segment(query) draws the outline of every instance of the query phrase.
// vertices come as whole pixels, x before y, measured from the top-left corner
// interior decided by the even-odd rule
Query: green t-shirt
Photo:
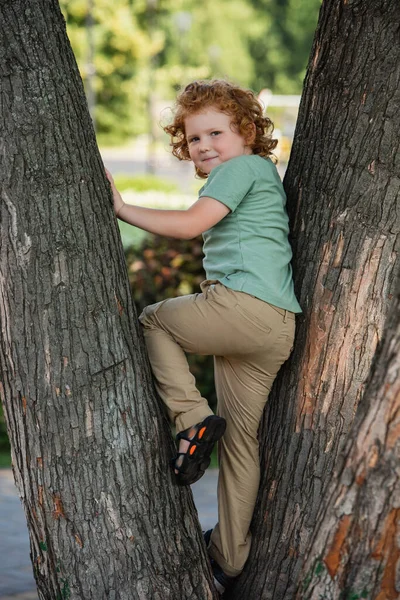
[[[291,264],[292,252],[288,239],[289,227],[285,205],[286,197],[277,169],[271,160],[255,155],[243,155],[229,160],[214,168],[199,193],[199,198],[206,196],[218,200],[228,207],[231,212],[213,227],[203,233],[205,255],[203,265],[208,279],[217,280],[233,290],[245,292],[278,307],[297,313],[302,312],[294,293]]]

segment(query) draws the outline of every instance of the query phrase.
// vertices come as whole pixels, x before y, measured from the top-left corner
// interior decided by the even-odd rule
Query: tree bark
[[[1,37],[0,41],[1,163],[2,190],[1,219],[0,296],[1,335],[0,352],[1,378],[0,389],[11,441],[14,476],[26,512],[36,581],[40,599],[174,600],[216,598],[206,554],[190,491],[176,487],[168,463],[173,453],[173,443],[165,417],[154,391],[142,337],[131,298],[123,253],[108,186],[75,61],[67,39],[64,22],[56,0],[16,0],[0,3]]]
[[[317,600],[321,599],[332,600],[343,598],[374,600],[397,600],[400,596],[400,362],[400,286],[385,328],[386,335],[372,371],[371,378],[351,429],[341,460],[341,465],[329,490],[317,524],[316,531],[301,578],[303,582],[297,594],[297,599]]]
[[[260,430],[262,478],[252,529],[254,534],[252,549],[245,571],[235,588],[231,598],[287,600],[294,598],[305,554],[316,525],[317,513],[362,394],[376,348],[381,336],[393,290],[394,268],[397,259],[400,224],[398,211],[400,114],[399,106],[400,54],[399,36],[400,4],[386,0],[324,0],[307,73],[291,157],[285,180],[293,238],[295,285],[304,313],[299,320],[294,352],[290,360],[281,371],[266,409]]]

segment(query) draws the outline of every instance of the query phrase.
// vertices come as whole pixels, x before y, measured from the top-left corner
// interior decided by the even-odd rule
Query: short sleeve
[[[248,156],[239,156],[231,159],[214,168],[211,173],[206,183],[199,192],[199,198],[204,197],[210,197],[224,203],[233,213],[238,206],[250,190],[255,182],[256,177],[254,172],[247,160]]]

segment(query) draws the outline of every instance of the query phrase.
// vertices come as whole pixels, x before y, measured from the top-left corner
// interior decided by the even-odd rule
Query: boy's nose
[[[199,148],[200,152],[208,152],[210,149],[210,143],[208,139],[208,138],[204,137],[206,138],[201,138],[200,141]]]
[[[205,141],[200,144],[200,152],[204,153],[210,150],[210,144],[206,141]]]

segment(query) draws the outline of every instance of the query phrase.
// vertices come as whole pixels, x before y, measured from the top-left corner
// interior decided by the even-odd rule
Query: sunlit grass
[[[139,192],[155,191],[169,193],[179,193],[179,186],[174,182],[151,174],[129,175],[122,174],[120,175],[115,175],[114,179],[117,187],[120,192],[128,190]]]

